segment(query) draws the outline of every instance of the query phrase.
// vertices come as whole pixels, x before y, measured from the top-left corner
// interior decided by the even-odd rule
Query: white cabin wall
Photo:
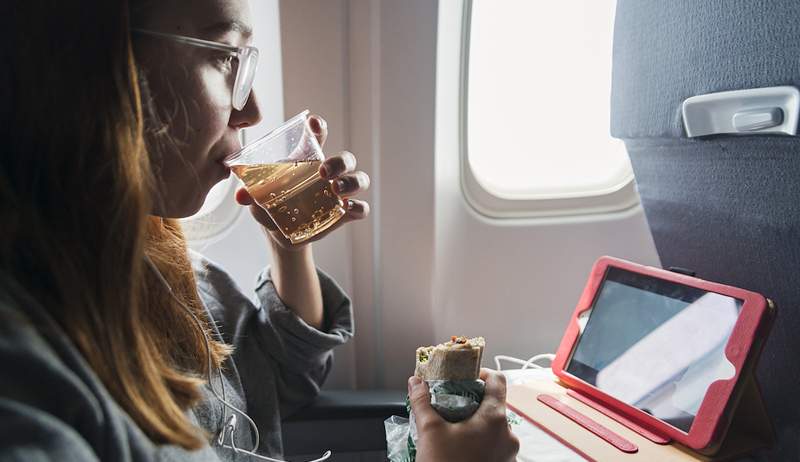
[[[437,64],[438,1],[424,0],[282,0],[281,9],[286,117],[306,107],[327,117],[331,134],[326,153],[346,148],[358,155],[359,167],[371,175],[374,184],[365,196],[374,208],[369,220],[348,225],[314,246],[320,266],[334,274],[354,298],[357,336],[344,351],[338,351],[334,381],[337,386],[403,388],[414,364],[413,350],[419,345],[438,342],[454,334],[483,335],[488,339],[486,366],[494,354],[505,353],[523,356],[555,350],[594,260],[605,253],[656,266],[659,262],[640,206],[617,214],[552,219],[492,220],[479,215],[464,201],[459,182],[458,141],[458,81],[451,65],[458,62],[457,50],[451,53],[444,48]]]
[[[493,355],[504,354],[526,359],[540,353],[554,353],[580,296],[593,263],[599,256],[610,255],[658,267],[659,260],[641,205],[616,213],[554,218],[494,219],[480,214],[465,200],[460,177],[459,114],[459,94],[461,0],[440,1],[441,29],[438,42],[436,139],[435,150],[436,191],[435,278],[432,315],[436,339],[445,339],[452,335],[485,336],[487,341],[483,365],[494,368]],[[533,132],[523,138],[532,140],[545,135]],[[530,108],[520,108],[521,114]]]

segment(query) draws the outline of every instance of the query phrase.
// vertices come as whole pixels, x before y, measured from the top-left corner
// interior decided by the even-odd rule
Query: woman
[[[174,37],[187,37],[242,47],[250,39],[252,23],[245,0],[97,0],[80,2],[6,1],[0,7],[0,28],[7,33],[2,48],[0,123],[4,144],[0,165],[0,360],[5,366],[0,386],[0,460],[248,460],[228,446],[250,449],[255,443],[247,418],[230,407],[246,411],[260,430],[259,454],[281,455],[279,417],[314,398],[330,368],[332,348],[353,335],[350,302],[333,281],[315,269],[310,245],[291,246],[244,191],[237,192],[237,202],[250,206],[254,218],[264,225],[273,254],[271,270],[260,275],[258,308],[242,295],[223,271],[198,255],[189,255],[175,219],[196,213],[212,185],[229,174],[221,159],[239,147],[237,133],[260,120],[258,102],[248,87],[245,102],[234,88],[240,65],[233,56]],[[504,421],[504,384],[496,374],[488,374],[486,402],[473,419],[458,425],[446,424],[431,410],[425,385],[410,381],[409,388],[420,429],[419,460],[511,460],[517,446]],[[349,198],[369,187],[367,174],[356,172],[353,154],[330,156],[319,173],[334,181],[336,193],[348,198],[346,222],[367,216],[368,204]],[[325,121],[313,117],[309,123],[322,143],[326,137]],[[232,405],[222,406],[215,393]]]

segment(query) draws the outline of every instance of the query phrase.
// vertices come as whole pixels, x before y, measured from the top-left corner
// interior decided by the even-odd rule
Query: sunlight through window
[[[619,188],[630,180],[632,172],[623,143],[610,137],[609,126],[613,26],[616,0],[575,0],[552,2],[521,0],[473,0],[469,37],[467,148],[469,165],[478,183],[489,193],[504,199],[538,199],[597,195]]]

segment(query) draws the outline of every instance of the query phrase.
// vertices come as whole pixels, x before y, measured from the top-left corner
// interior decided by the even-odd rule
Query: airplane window
[[[577,0],[550,2],[523,0],[473,0],[468,40],[467,147],[468,163],[475,179],[488,193],[503,199],[545,199],[599,195],[621,188],[632,179],[632,171],[622,142],[610,137],[609,126],[613,26],[616,2],[612,0]]]

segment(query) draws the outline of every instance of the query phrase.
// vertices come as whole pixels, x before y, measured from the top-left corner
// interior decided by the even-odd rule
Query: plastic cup
[[[308,111],[306,110],[290,119],[282,125],[227,158],[224,162],[242,182],[250,195],[270,216],[282,234],[292,243],[304,242],[329,228],[346,214],[341,198],[332,191],[331,182],[319,176],[319,169],[324,157],[322,150],[307,122]]]

